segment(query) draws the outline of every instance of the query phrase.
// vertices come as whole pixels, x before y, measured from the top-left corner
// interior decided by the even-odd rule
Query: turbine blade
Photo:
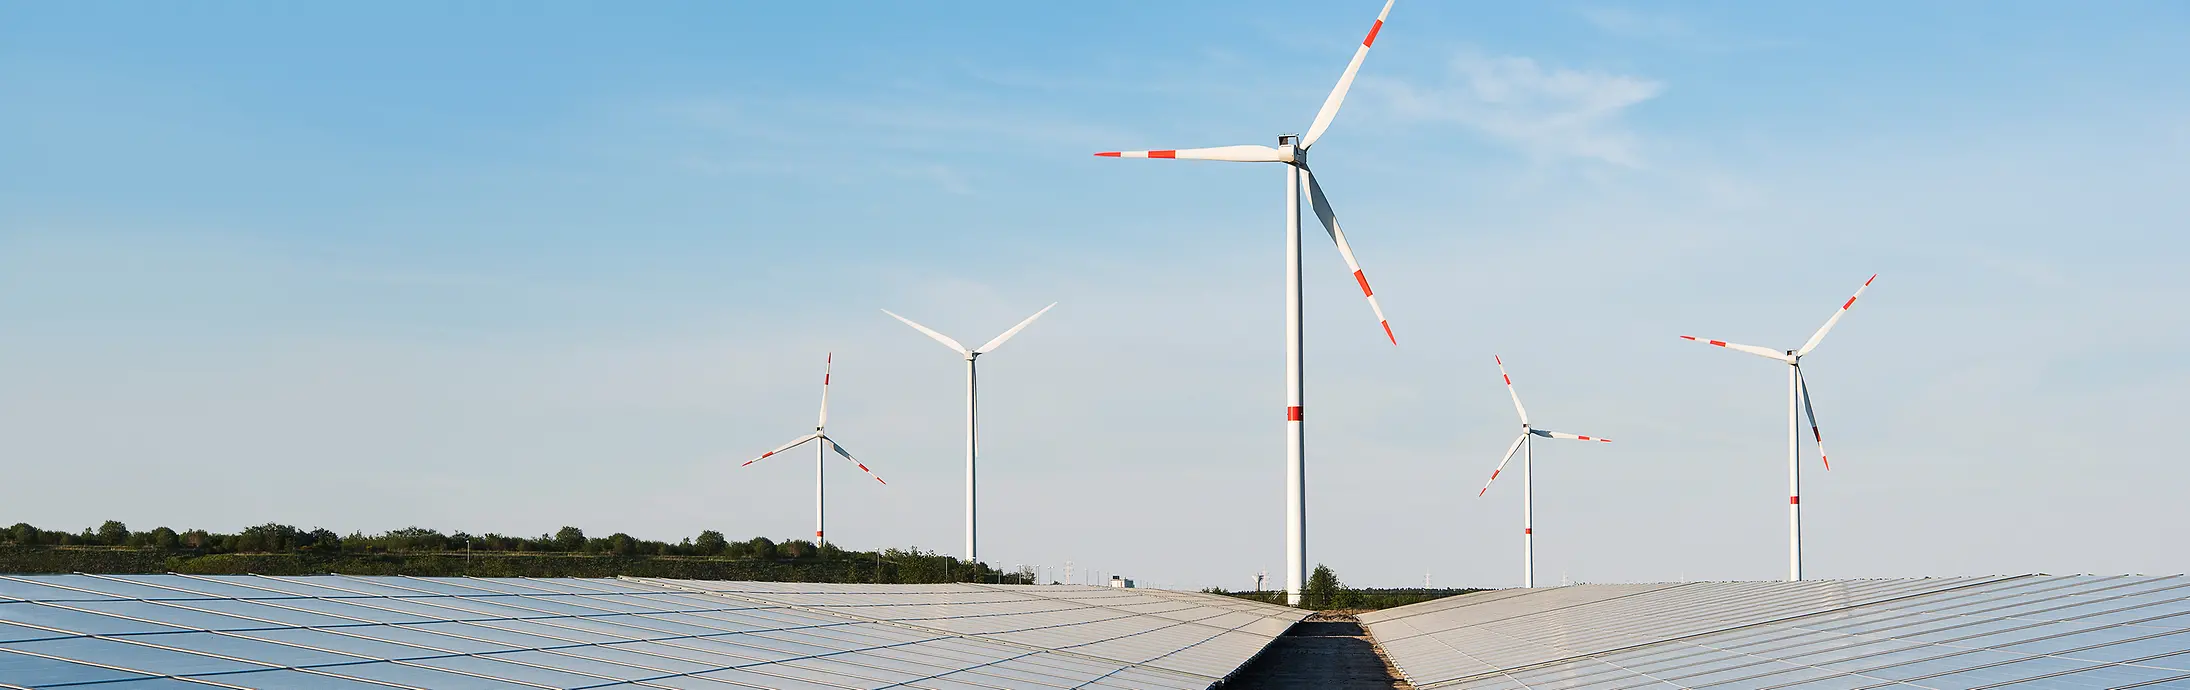
[[[1502,377],[1522,422],[1526,426],[1529,422],[1528,417],[1508,374],[1502,364],[1502,359],[1494,354],[1494,360],[1497,364]]]
[[[1279,150],[1271,147],[1258,145],[1238,145],[1206,148],[1167,150],[1124,151],[1099,152],[1093,155],[1100,157],[1201,160],[1239,162],[1279,162],[1283,161]]]
[[[1799,391],[1803,406],[1813,432],[1813,438],[1818,448],[1820,458],[1828,472],[1830,468],[1829,457],[1823,444],[1821,435],[1812,405],[1810,393],[1807,388],[1806,378],[1797,365],[1796,370],[1796,377]]]
[[[975,350],[974,353],[985,354],[991,352],[1025,328],[1057,304],[1054,302],[1039,311]]]
[[[1315,213],[1326,229],[1363,293],[1391,343],[1396,346],[1396,338],[1352,250],[1341,229],[1334,212],[1315,178],[1306,167],[1302,166],[1300,170],[1303,183],[1307,188]]]
[[[825,370],[819,417],[816,429],[825,428],[828,418],[828,394],[833,364],[833,352],[830,352],[825,360]]]
[[[1812,351],[1847,312],[1878,275],[1874,274],[1836,311],[1827,320],[1796,353],[1797,357],[1805,355]]]
[[[962,354],[971,354],[966,348],[954,340],[922,325],[884,309],[884,313],[889,315],[925,334],[948,347]]]
[[[1514,441],[1489,479],[1479,493],[1479,497],[1487,494],[1487,490],[1499,475],[1527,438],[1528,434],[1524,433]]]
[[[822,435],[822,440],[837,454],[856,465],[863,471],[880,483],[886,485],[887,483],[832,439]]]
[[[1317,114],[1311,126],[1303,138],[1301,146],[1304,150],[1311,147],[1327,129],[1335,117],[1365,58],[1377,37],[1392,6],[1392,0],[1387,0],[1377,19],[1357,50],[1336,84]]]
[[[1606,438],[1583,435],[1579,435],[1571,433],[1531,429],[1531,433],[1542,437],[1558,439],[1568,439],[1609,443],[1611,440]]]
[[[742,464],[741,467],[748,466],[773,455],[781,453],[796,447],[808,441],[821,437],[820,433],[816,433],[800,437],[800,438],[761,455]]]
[[[1700,338],[1695,336],[1683,335],[1678,337],[1683,339],[1720,347],[1747,353],[1783,362],[1791,363],[1795,360],[1784,352],[1761,347]]]

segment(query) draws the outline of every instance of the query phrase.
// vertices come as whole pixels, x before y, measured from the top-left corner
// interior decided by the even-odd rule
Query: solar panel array
[[[1306,613],[1297,610],[1205,594],[1070,586],[836,585],[617,579],[438,578],[329,576],[60,575],[0,577],[0,688],[80,687],[117,690],[181,688],[417,688],[439,690],[534,688],[1207,688],[1225,678]]]
[[[1640,585],[1596,585],[1480,593],[1363,615],[1363,622],[1416,688],[1525,689],[1691,688],[1841,690],[1860,688],[2190,688],[2190,577],[2021,576],[2017,577]]]

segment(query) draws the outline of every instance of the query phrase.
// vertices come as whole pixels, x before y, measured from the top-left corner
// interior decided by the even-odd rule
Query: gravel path
[[[1299,624],[1271,644],[1260,656],[1225,685],[1226,690],[1247,689],[1411,690],[1412,686],[1403,680],[1353,616],[1319,614]]]

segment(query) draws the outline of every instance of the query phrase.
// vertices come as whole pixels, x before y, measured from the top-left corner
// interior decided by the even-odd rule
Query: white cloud
[[[1631,167],[1644,165],[1634,135],[1619,121],[1627,109],[1662,94],[1664,83],[1645,78],[1598,71],[1543,66],[1532,58],[1507,56],[1491,57],[1465,53],[1452,60],[1446,83],[1424,87],[1398,82],[1380,82],[1377,87],[1389,97],[1393,111],[1405,118],[1455,122],[1516,146],[1538,159],[1587,159]]]

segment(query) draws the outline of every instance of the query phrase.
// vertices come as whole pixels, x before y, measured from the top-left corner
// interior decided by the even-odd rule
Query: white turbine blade
[[[1280,151],[1272,147],[1257,145],[1228,146],[1190,149],[1100,152],[1093,155],[1100,157],[1203,160],[1238,162],[1279,162],[1283,161]]]
[[[861,462],[855,458],[833,440],[823,435],[822,440],[837,454],[856,465],[869,476],[884,485],[888,484]]]
[[[1530,432],[1543,437],[1558,439],[1568,439],[1609,443],[1611,440],[1606,438],[1575,434],[1563,432],[1540,430],[1533,430]]]
[[[992,351],[1014,336],[1056,305],[1054,302],[990,341],[973,352],[980,354],[986,354]]]
[[[807,435],[763,454],[758,457],[744,463],[741,467],[748,466],[773,455],[781,453],[796,447],[806,442],[820,437],[821,435],[817,433]]]
[[[1844,316],[1860,296],[1878,275],[1874,274],[1836,311],[1829,318],[1797,352],[1796,357],[1806,355],[1815,348],[1840,319]]]
[[[1486,495],[1487,491],[1506,465],[1519,449],[1521,445],[1527,438],[1528,434],[1524,433],[1515,440],[1503,457],[1501,461],[1483,488],[1479,493],[1479,497]]]
[[[830,352],[825,360],[825,370],[819,417],[816,429],[825,428],[828,417],[828,394],[833,364],[833,352]]]
[[[1807,388],[1806,377],[1797,366],[1796,373],[1798,387],[1804,410],[1810,423],[1821,460],[1829,472],[1830,468],[1829,457],[1826,452],[1811,401],[1811,396]]]
[[[962,354],[971,354],[964,347],[956,341],[922,325],[884,309],[884,313],[890,315],[952,349]]]
[[[1307,187],[1314,211],[1335,243],[1340,253],[1392,344],[1396,346],[1396,338],[1354,254],[1341,229],[1333,211],[1318,182],[1306,167],[1302,166],[1300,170],[1303,183]]]
[[[1376,21],[1364,39],[1316,116],[1311,126],[1303,138],[1301,146],[1304,150],[1311,147],[1327,129],[1335,117],[1367,54],[1381,29],[1392,5],[1392,0],[1387,0]]]
[[[1793,362],[1792,358],[1782,351],[1761,347],[1700,338],[1693,336],[1683,335],[1678,337],[1683,339],[1720,347],[1743,352],[1783,362]]]
[[[1497,364],[1502,377],[1518,413],[1521,421],[1526,426],[1529,422],[1528,417],[1508,374],[1502,364],[1502,359],[1494,354],[1494,360]]]

